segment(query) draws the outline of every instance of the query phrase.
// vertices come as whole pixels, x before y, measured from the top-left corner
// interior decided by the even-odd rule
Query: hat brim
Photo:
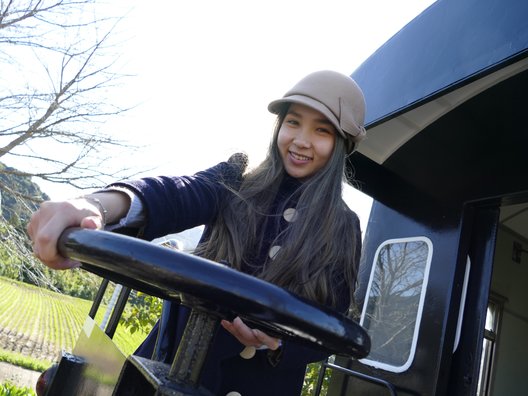
[[[293,103],[305,105],[318,111],[324,115],[334,126],[341,136],[347,140],[348,140],[348,137],[342,129],[341,129],[338,118],[333,113],[333,112],[320,102],[309,97],[301,95],[292,95],[290,96],[273,101],[268,105],[268,109],[271,113],[275,114],[279,114],[285,105]]]

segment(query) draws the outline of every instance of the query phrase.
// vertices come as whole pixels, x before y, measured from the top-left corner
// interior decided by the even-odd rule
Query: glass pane
[[[483,348],[481,358],[481,362],[479,374],[478,386],[477,391],[477,395],[486,395],[486,391],[488,388],[488,380],[490,373],[490,369],[492,353],[493,343],[494,342],[484,339],[483,344]]]
[[[485,329],[491,331],[495,332],[496,326],[496,306],[497,305],[490,301],[487,310],[486,320]]]
[[[362,316],[362,324],[370,335],[372,343],[371,352],[366,360],[378,362],[395,367],[403,367],[409,365],[414,354],[414,348],[425,289],[424,282],[428,272],[431,253],[430,242],[424,238],[410,240],[390,241],[380,247],[378,251],[369,286],[368,298],[366,302]]]

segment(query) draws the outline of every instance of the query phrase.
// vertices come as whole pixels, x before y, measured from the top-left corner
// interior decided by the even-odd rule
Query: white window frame
[[[419,332],[420,325],[422,317],[425,298],[427,290],[429,275],[433,252],[433,245],[431,240],[424,236],[416,236],[403,238],[386,240],[377,248],[374,258],[361,316],[359,324],[363,325],[366,315],[366,311],[368,304],[368,300],[372,286],[377,265],[378,257],[381,251],[386,245],[410,242],[423,242],[427,245],[428,249],[427,257],[424,270],[424,277],[420,293],[419,303],[416,315],[416,320],[414,328],[412,341],[408,359],[402,366],[396,366],[367,358],[358,360],[364,364],[377,368],[392,372],[399,373],[406,371],[411,365],[414,359]]]

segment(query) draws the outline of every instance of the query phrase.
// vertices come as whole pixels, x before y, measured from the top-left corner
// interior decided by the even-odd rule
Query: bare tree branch
[[[99,4],[96,0],[13,0],[0,3],[0,61],[6,66],[0,81],[0,159],[18,168],[21,175],[82,188],[99,187],[113,177],[129,177],[129,169],[110,170],[105,168],[105,159],[110,151],[116,148],[122,151],[134,149],[124,142],[118,140],[102,129],[106,120],[123,114],[132,107],[113,103],[108,98],[108,94],[125,76],[115,72],[118,59],[112,39],[120,18],[98,17],[94,13]]]

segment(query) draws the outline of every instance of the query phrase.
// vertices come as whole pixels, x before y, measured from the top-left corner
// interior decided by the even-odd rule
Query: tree
[[[70,271],[52,271],[33,256],[32,249],[25,232],[25,226],[32,212],[36,209],[37,205],[34,201],[35,197],[42,199],[48,199],[47,195],[41,192],[40,188],[27,177],[17,176],[12,173],[0,173],[0,180],[7,188],[1,196],[0,227],[0,276],[2,276],[47,288],[51,290],[86,299],[92,299],[97,291],[100,281],[99,277],[78,269]],[[0,163],[0,170],[9,168]],[[16,191],[18,195],[11,194],[12,189]],[[31,197],[29,200],[23,197]]]
[[[163,301],[157,297],[148,295],[142,292],[133,291],[130,296],[128,303],[129,303],[120,319],[120,324],[124,326],[132,334],[139,330],[142,330],[147,333],[152,329],[161,314]]]
[[[0,260],[4,275],[62,290],[71,289],[77,281],[56,279],[48,274],[45,267],[34,258],[25,230],[29,215],[35,208],[35,204],[48,197],[38,189],[26,189],[25,184],[33,179],[66,184],[79,188],[91,188],[101,186],[111,179],[131,176],[128,169],[111,170],[103,163],[108,157],[133,148],[109,134],[103,128],[105,122],[126,112],[128,107],[114,103],[110,98],[111,92],[126,76],[117,72],[119,59],[116,53],[119,44],[116,40],[119,18],[97,16],[110,14],[106,5],[96,0],[1,0],[0,5],[0,132],[0,191],[5,205],[9,204],[11,211],[0,211],[0,237],[4,240]]]
[[[103,185],[108,178],[124,177],[128,169],[120,169],[115,173],[103,165],[111,150],[132,148],[105,132],[101,127],[109,118],[120,115],[128,109],[110,102],[109,93],[124,76],[115,72],[118,57],[112,52],[118,45],[110,40],[116,29],[118,18],[97,17],[96,13],[102,10],[103,4],[93,0],[13,0],[0,2],[0,62],[2,66],[0,80],[0,159],[16,168],[3,168],[0,172],[7,172],[57,183],[65,183],[78,188],[89,188]],[[8,186],[0,184],[0,190]]]

